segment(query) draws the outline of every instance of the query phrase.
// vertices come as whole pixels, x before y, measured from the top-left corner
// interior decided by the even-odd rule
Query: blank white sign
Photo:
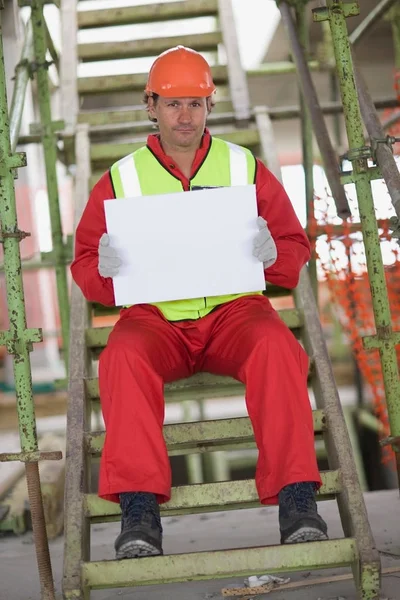
[[[111,245],[116,249],[122,261],[120,272],[113,280],[116,305],[147,303],[265,290],[263,266],[252,254],[253,240],[258,231],[256,194],[254,185],[247,185],[123,199],[105,200],[106,223]]]

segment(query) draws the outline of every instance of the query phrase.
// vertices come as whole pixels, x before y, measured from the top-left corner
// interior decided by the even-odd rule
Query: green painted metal
[[[215,16],[218,12],[218,5],[217,0],[186,0],[185,2],[157,3],[144,5],[82,11],[78,11],[78,28],[81,29],[111,26],[159,22],[162,21],[203,17],[210,16]]]
[[[185,401],[198,401],[205,397],[209,399],[216,398],[226,398],[244,395],[244,386],[239,382],[231,378],[225,378],[204,373],[199,373],[190,378],[169,383],[165,385],[165,390],[164,395],[166,403],[171,403]],[[99,402],[98,379],[89,380],[89,392],[95,395],[90,396],[95,403]],[[95,358],[98,356],[96,352]]]
[[[305,192],[307,221],[308,225],[314,221],[314,180],[313,173],[314,161],[312,121],[305,101],[300,88],[300,104],[301,114],[300,119],[301,123],[302,143],[302,154],[305,182]],[[296,17],[299,40],[303,48],[306,57],[309,51],[309,33],[308,18],[305,5],[301,3],[296,6]],[[312,255],[309,264],[309,272],[315,296],[317,299],[318,295],[317,260],[315,246],[316,240],[311,240],[314,247]]]
[[[360,444],[360,440],[355,421],[354,408],[346,406],[343,409],[344,416],[351,444],[354,459],[357,471],[361,489],[363,492],[368,490],[366,475],[364,467]]]
[[[60,58],[58,52],[55,47],[49,30],[45,18],[44,20],[44,25],[46,36],[46,42],[49,53],[58,73],[60,73]]]
[[[392,28],[393,41],[394,47],[395,65],[397,69],[400,69],[400,11],[398,6],[394,6],[387,14],[387,19],[391,21]]]
[[[349,36],[349,40],[350,44],[354,45],[358,43],[364,36],[376,23],[389,9],[393,5],[399,0],[382,0],[374,7],[370,11],[363,20],[353,31]]]
[[[384,430],[384,426],[380,420],[376,416],[366,409],[358,409],[356,412],[355,417],[358,423],[364,427],[378,434],[382,434]]]
[[[122,107],[119,111],[111,110],[98,111],[94,110],[86,111],[81,111],[78,116],[78,123],[87,123],[92,127],[106,126],[107,125],[113,126],[119,124],[132,123],[138,121],[143,121],[147,119],[147,113],[141,104],[133,108],[126,108]],[[288,107],[271,107],[268,111],[269,115],[272,120],[296,119],[300,117],[300,106],[290,106]],[[342,111],[342,106],[340,102],[331,102],[321,104],[322,113],[329,115],[339,115]],[[223,113],[232,113],[232,102],[228,100],[218,100],[213,110],[213,114],[220,112]],[[376,109],[392,108],[397,106],[397,101],[393,98],[387,98],[375,101],[375,105]],[[98,80],[98,85],[101,85],[102,76]],[[83,77],[81,81],[86,81]],[[100,178],[102,173],[98,173]]]
[[[78,123],[87,123],[92,127],[96,127],[108,125],[114,126],[119,124],[139,122],[147,120],[148,122],[148,114],[143,105],[139,105],[132,108],[122,108],[118,111],[114,110],[95,111],[95,110],[80,112],[78,116]],[[221,112],[222,113],[233,113],[232,101],[228,101],[218,100],[213,109],[213,114]],[[224,67],[222,67],[221,72],[226,72]]]
[[[298,286],[295,291],[296,306],[300,307],[303,311],[305,323],[303,341],[308,354],[314,356],[315,368],[312,384],[317,406],[324,409],[327,427],[323,435],[330,468],[340,468],[342,487],[342,492],[337,498],[344,534],[348,536],[354,536],[357,540],[359,555],[359,563],[353,565],[353,569],[356,587],[362,600],[378,600],[380,588],[380,556],[373,537],[363,496],[361,490],[348,432],[345,425],[343,412],[321,324],[319,320],[316,303],[307,270],[303,268]]]
[[[258,67],[246,70],[246,72],[249,77],[255,77],[269,75],[278,75],[292,73],[296,73],[296,67],[294,63],[290,61],[277,61],[279,62],[265,63],[261,63]],[[307,65],[311,71],[327,70],[316,60],[309,60]]]
[[[198,373],[188,378],[174,382],[166,383],[164,391],[164,395],[166,403],[171,403],[185,401],[199,401],[205,398],[209,399],[216,398],[228,398],[240,396],[244,396],[245,390],[244,385],[232,378],[213,375],[206,373]],[[99,384],[97,378],[88,378],[85,382],[88,397],[93,402],[92,407],[94,410],[99,401]],[[96,359],[102,350],[101,348],[97,348],[92,354],[92,358]],[[309,376],[312,371],[314,362],[312,357],[309,362]]]
[[[222,42],[222,34],[218,31],[209,33],[149,38],[144,39],[119,42],[106,42],[78,44],[78,58],[84,62],[104,60],[113,60],[127,58],[137,58],[142,57],[155,56],[174,46],[181,45],[189,47],[199,52],[215,50],[218,45]]]
[[[321,330],[317,330],[318,314],[313,304],[311,317],[308,305],[308,325],[304,327],[303,310],[286,312],[287,319],[297,316],[291,323],[294,333],[304,340],[309,333],[313,342],[311,356],[318,360],[317,370],[312,369],[312,381],[324,388],[318,399],[320,409],[328,409],[329,432],[322,411],[314,412],[314,425],[320,415],[325,444],[329,444],[328,459],[333,472],[323,473],[324,487],[321,491],[330,497],[336,495],[340,507],[345,535],[355,537],[323,543],[206,553],[167,557],[154,561],[111,561],[90,564],[89,523],[119,519],[119,505],[105,502],[89,493],[90,460],[98,460],[105,434],[90,432],[90,409],[98,404],[98,381],[94,376],[93,363],[106,343],[109,331],[106,327],[97,332],[87,328],[87,303],[75,292],[73,318],[75,322],[72,341],[69,414],[68,419],[68,447],[66,488],[67,506],[65,537],[64,596],[66,600],[88,600],[90,587],[134,586],[192,579],[208,579],[278,570],[283,571],[352,564],[363,600],[376,600],[379,586],[379,557],[374,548],[343,417]],[[164,429],[170,455],[194,451],[201,457],[202,452],[254,446],[254,439],[250,439],[251,429],[249,419],[230,419],[223,422],[186,423],[182,425],[168,425]],[[259,505],[254,481],[244,482],[229,482],[174,488],[171,502],[163,508],[165,515],[221,510]],[[205,373],[173,384],[166,389],[166,399],[173,397],[187,400],[228,395],[235,389],[243,392],[243,386],[232,380],[220,381]],[[131,136],[132,144],[93,144],[91,157],[97,171],[135,149],[137,142],[144,143],[138,136]],[[243,145],[258,146],[259,133],[253,128],[250,135],[244,130],[220,136]],[[115,111],[102,115],[97,111],[91,115],[81,115],[82,119],[90,118],[93,125],[125,122],[127,112],[120,116]],[[275,109],[276,118],[292,118],[299,115],[298,106],[287,109]],[[105,56],[111,48],[87,47],[86,52]],[[327,110],[337,114],[342,110],[338,103],[329,103]],[[303,288],[302,294],[305,304],[312,305]],[[132,121],[139,122],[136,111],[131,111]],[[106,86],[114,85],[116,80],[110,78]],[[118,46],[118,52],[133,51]],[[308,289],[313,301],[313,294],[308,282]],[[88,333],[85,341],[84,330]]]
[[[316,544],[308,543],[254,548],[195,553],[160,557],[144,558],[140,560],[107,561],[86,563],[82,565],[82,574],[86,585],[94,589],[109,587],[124,587],[129,586],[159,584],[197,580],[217,579],[231,577],[246,577],[250,575],[264,573],[268,565],[268,573],[283,572],[306,569],[308,570],[346,566],[357,560],[356,540],[350,538],[320,542]]]
[[[201,453],[194,453],[184,450],[187,475],[189,484],[199,484],[204,483],[204,471]],[[192,417],[193,409],[198,407],[198,402],[193,402],[189,400],[182,401],[183,417],[184,422],[190,422],[194,420]]]
[[[104,348],[113,327],[97,327],[95,328],[87,328],[85,335],[87,344],[89,348]],[[278,313],[283,322],[291,329],[295,329],[301,327],[303,323],[301,311],[294,309],[281,309]]]
[[[396,438],[400,436],[400,379],[395,346],[396,340],[393,335],[390,310],[376,218],[365,150],[363,127],[357,93],[350,47],[347,34],[344,6],[342,1],[328,0],[325,18],[329,18],[339,79],[349,147],[349,158],[352,162],[354,171],[358,176],[355,182],[363,234],[375,322],[377,333],[375,341],[380,353],[387,406],[392,436]],[[400,476],[400,454],[397,453],[398,471]]]
[[[33,43],[33,31],[31,21],[29,21],[26,26],[24,43],[21,55],[20,62],[16,65],[15,72],[15,79],[12,98],[10,106],[10,139],[11,151],[14,152],[17,146],[21,123],[25,100],[25,94],[31,71],[31,64],[34,58]]]
[[[9,321],[9,331],[0,332],[0,344],[6,345],[8,353],[12,354],[21,452],[13,456],[3,456],[2,459],[12,458],[16,460],[36,459],[29,453],[37,453],[38,447],[32,387],[31,365],[29,356],[33,343],[42,340],[41,330],[27,328],[24,293],[19,242],[30,234],[20,231],[18,227],[14,181],[15,170],[26,165],[26,156],[21,153],[14,153],[11,148],[10,131],[4,64],[2,24],[0,19],[0,206],[1,240],[4,251],[5,277],[7,297],[7,306]],[[38,462],[25,462],[25,468],[39,574],[43,600],[54,600],[54,586],[44,516],[43,501],[41,493]]]
[[[91,158],[93,162],[110,165],[115,161],[143,146],[145,138],[130,143],[94,144],[91,145]],[[252,129],[236,130],[230,132],[218,133],[216,130],[213,134],[225,140],[241,145],[251,147],[259,144],[259,134],[257,128]]]
[[[68,371],[69,347],[69,295],[65,254],[68,252],[64,245],[59,200],[56,165],[57,161],[57,141],[51,116],[51,101],[48,78],[48,65],[46,61],[47,43],[47,36],[43,12],[43,5],[41,0],[32,0],[31,7],[31,16],[34,35],[35,71],[37,82],[37,91],[41,125],[41,134],[45,160],[47,189],[53,246],[53,250],[56,264],[55,269],[58,301],[60,316],[63,345],[63,358]]]
[[[119,91],[135,91],[142,92],[145,87],[147,79],[147,73],[135,73],[126,75],[113,75],[89,77],[83,77],[78,79],[78,92],[85,95],[92,94],[101,94]],[[228,77],[226,66],[214,66],[212,69],[213,79],[216,85],[227,83]],[[140,115],[144,115],[144,121],[147,117],[147,114],[143,107],[144,106],[140,106]],[[121,114],[118,110],[119,119],[122,116],[127,116],[122,109]],[[131,120],[139,120],[136,118],[131,118]],[[107,116],[107,111],[104,112]]]
[[[179,454],[189,450],[193,452],[205,452],[214,449],[220,450],[229,447],[242,447],[242,443],[254,442],[254,433],[248,417],[238,417],[238,418],[169,424],[164,426],[164,437],[169,453]],[[105,436],[104,432],[92,432],[85,435],[85,446],[87,451],[93,455],[99,455],[102,450]],[[325,418],[323,410],[314,410],[313,414],[314,432],[319,433],[325,430]]]
[[[231,510],[242,508],[248,508],[260,505],[259,497],[256,488],[254,479],[246,480],[221,482],[201,484],[196,486],[189,485],[172,488],[171,500],[167,503],[160,506],[162,515],[167,516]],[[121,513],[119,504],[106,501],[93,494],[86,494],[84,503],[86,516],[97,522],[108,520],[117,520]],[[342,489],[339,470],[321,472],[322,486],[318,493],[318,498],[339,493]]]
[[[25,153],[12,153],[10,143],[7,110],[6,85],[3,64],[3,56],[0,56],[0,123],[2,134],[0,138],[0,211],[2,228],[1,235],[1,241],[3,245],[5,261],[5,276],[7,292],[8,311],[10,322],[10,330],[0,333],[0,343],[7,346],[7,351],[14,355],[14,370],[17,398],[17,405],[21,446],[24,452],[37,450],[37,443],[29,353],[32,349],[32,341],[42,341],[41,330],[27,330],[19,242],[29,234],[21,232],[18,228],[15,198],[13,169],[25,166],[26,162]],[[3,53],[2,39],[0,41],[0,52]]]
[[[329,135],[311,75],[309,71],[306,58],[301,44],[298,38],[295,23],[292,15],[292,11],[286,0],[282,0],[279,4],[283,24],[286,30],[291,47],[293,58],[296,65],[298,80],[313,123],[314,132],[323,160],[326,176],[329,183],[339,216],[346,219],[350,214],[350,210],[347,198],[340,180],[338,160],[331,143]]]

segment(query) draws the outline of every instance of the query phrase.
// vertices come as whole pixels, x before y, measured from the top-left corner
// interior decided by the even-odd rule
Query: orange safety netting
[[[317,240],[315,248],[318,259],[319,278],[327,282],[331,297],[332,307],[350,343],[360,371],[371,391],[371,397],[375,413],[382,425],[381,437],[386,437],[389,433],[389,425],[381,363],[378,350],[367,351],[363,348],[362,337],[376,333],[364,245],[360,231],[356,231],[354,218],[337,226],[328,220],[326,207],[321,212],[321,204],[316,199],[316,218],[310,226],[310,237]],[[400,248],[396,241],[391,239],[387,220],[379,231],[385,267],[385,274],[392,318],[392,324],[395,331],[400,331],[400,305],[399,301],[400,285]],[[394,458],[394,454],[390,446],[384,446],[383,451],[383,461],[387,462]],[[400,365],[400,347],[397,351],[398,364]]]

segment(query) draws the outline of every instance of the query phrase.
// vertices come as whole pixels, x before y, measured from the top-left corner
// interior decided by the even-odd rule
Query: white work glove
[[[98,269],[99,272],[102,277],[113,277],[117,275],[120,267],[122,263],[121,259],[118,257],[117,252],[110,244],[109,235],[105,232],[101,237],[99,242],[98,251],[99,256]]]
[[[263,263],[265,269],[273,265],[277,258],[277,249],[275,243],[264,218],[260,216],[257,219],[257,223],[259,230],[259,232],[254,239],[253,244],[253,254],[259,261]]]

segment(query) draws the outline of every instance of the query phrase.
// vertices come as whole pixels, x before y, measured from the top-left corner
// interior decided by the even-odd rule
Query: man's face
[[[157,119],[161,138],[168,145],[185,150],[199,147],[201,138],[203,134],[206,122],[208,111],[206,98],[166,98],[160,96],[155,104],[152,98],[149,99],[149,113],[151,117]]]

